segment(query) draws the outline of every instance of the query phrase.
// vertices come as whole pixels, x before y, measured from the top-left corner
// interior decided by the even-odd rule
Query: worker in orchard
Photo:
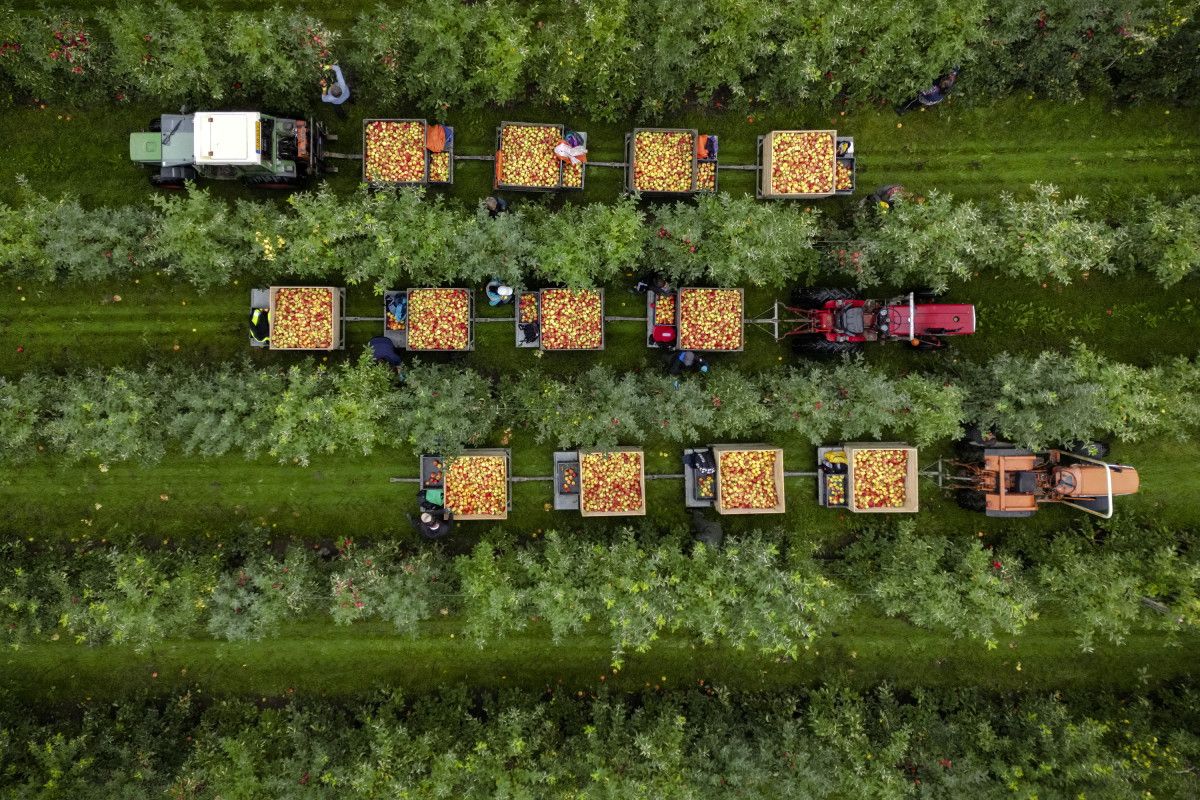
[[[249,334],[252,342],[261,345],[265,345],[269,343],[270,339],[270,331],[269,308],[254,308],[251,312],[249,323]]]
[[[673,377],[688,372],[698,372],[704,374],[709,372],[708,362],[696,352],[689,350],[683,350],[673,356],[670,363],[670,373]]]
[[[491,306],[507,305],[513,302],[514,292],[513,288],[505,284],[498,278],[493,278],[484,289]]]
[[[945,100],[954,88],[959,74],[960,68],[956,66],[948,72],[939,77],[934,84],[919,92],[916,97],[906,103],[896,107],[896,113],[901,115],[920,107],[926,108],[934,106]]]
[[[334,106],[340,118],[348,116],[344,105],[350,100],[350,90],[340,65],[332,64],[323,67],[327,77],[322,77],[320,83],[322,90],[321,100]]]
[[[497,196],[490,196],[484,201],[484,205],[490,217],[494,219],[503,213],[507,212],[509,205],[505,199]]]
[[[368,343],[376,363],[388,365],[396,371],[403,365],[402,358],[396,350],[395,345],[387,336],[378,336],[371,339]]]

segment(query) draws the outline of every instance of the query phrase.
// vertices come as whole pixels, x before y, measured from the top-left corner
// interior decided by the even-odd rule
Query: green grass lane
[[[382,321],[347,323],[347,349],[326,355],[251,351],[246,332],[251,279],[204,291],[180,282],[149,276],[84,286],[0,281],[0,375],[12,377],[36,369],[161,365],[202,365],[250,357],[258,364],[285,364],[356,358],[370,338],[382,332]],[[1200,304],[1200,279],[1191,279],[1165,291],[1142,275],[1116,277],[1096,276],[1068,287],[1043,287],[1027,280],[986,278],[953,287],[946,299],[977,304],[978,333],[956,339],[948,353],[929,356],[892,343],[867,350],[868,358],[909,368],[929,368],[955,358],[981,360],[1003,350],[1028,353],[1069,348],[1076,339],[1112,359],[1140,365],[1174,355],[1194,356],[1200,349],[1200,331],[1180,323],[1191,318]],[[640,318],[636,321],[611,321],[606,326],[606,349],[601,353],[546,353],[516,347],[513,322],[477,322],[475,351],[463,356],[424,355],[425,359],[456,360],[489,374],[506,375],[535,365],[566,373],[601,362],[619,370],[660,369],[664,353],[645,347],[645,299],[620,285],[606,289],[606,315]],[[777,344],[768,329],[748,324],[745,352],[713,356],[715,370],[730,365],[749,371],[767,371],[794,360],[789,340]],[[772,316],[775,299],[787,301],[791,291],[748,288],[744,307],[748,318]],[[383,318],[382,299],[366,287],[350,287],[347,315]],[[477,317],[512,318],[512,307],[489,308],[481,292],[476,295]],[[868,294],[887,297],[883,289]]]
[[[1019,639],[1004,639],[991,652],[979,641],[955,639],[862,609],[794,662],[669,635],[659,640],[646,654],[631,654],[621,670],[613,672],[608,638],[600,630],[555,644],[539,625],[480,648],[460,637],[458,621],[450,617],[427,625],[417,639],[398,636],[384,624],[365,624],[347,628],[316,622],[291,626],[278,638],[254,643],[228,643],[195,639],[171,641],[142,654],[117,646],[90,648],[63,641],[34,645],[0,655],[0,685],[26,698],[51,702],[104,701],[134,690],[169,693],[198,688],[206,694],[270,697],[305,695],[333,699],[352,696],[384,686],[416,693],[454,685],[490,689],[505,687],[589,693],[605,685],[621,690],[717,685],[751,691],[815,685],[836,678],[850,685],[868,687],[885,681],[900,688],[948,688],[972,686],[993,690],[1136,690],[1195,676],[1200,637],[1190,634],[1169,647],[1159,634],[1134,633],[1124,646],[1102,646],[1093,654],[1080,653],[1065,621],[1053,615],[1031,624]]]
[[[860,190],[854,198],[821,201],[821,208],[845,208],[876,186],[899,182],[920,193],[934,188],[964,198],[985,199],[1003,191],[1022,192],[1034,181],[1055,183],[1068,195],[1200,192],[1200,109],[1175,108],[1154,104],[1115,109],[1094,98],[1070,106],[1018,96],[979,105],[952,102],[935,110],[898,117],[889,109],[859,108],[843,113],[801,108],[762,109],[749,116],[712,110],[683,112],[661,120],[625,119],[613,124],[568,117],[559,109],[519,103],[505,109],[454,112],[445,121],[455,126],[457,154],[492,154],[500,120],[560,122],[588,133],[591,161],[624,161],[624,134],[641,125],[696,128],[720,136],[720,164],[755,164],[757,137],[773,129],[832,128],[856,138]],[[34,188],[53,197],[69,191],[91,206],[145,202],[152,192],[143,170],[128,161],[127,136],[167,109],[143,104],[93,109],[17,108],[0,115],[0,138],[9,150],[0,165],[0,200],[14,202],[17,196],[16,175],[25,174]],[[413,108],[379,107],[367,98],[353,106],[347,121],[322,110],[332,131],[341,137],[331,148],[339,152],[360,153],[362,118],[425,116]],[[492,191],[492,164],[461,161],[456,166],[456,184],[440,191],[471,204]],[[622,169],[592,167],[583,192],[560,194],[563,200],[609,202],[623,191]],[[361,163],[345,160],[328,182],[338,191],[353,191],[361,177]],[[754,192],[754,173],[721,170],[719,188],[737,194]],[[231,197],[272,197],[271,192],[253,192],[236,185],[208,182],[218,194]],[[513,194],[524,202],[559,202],[558,198]]]

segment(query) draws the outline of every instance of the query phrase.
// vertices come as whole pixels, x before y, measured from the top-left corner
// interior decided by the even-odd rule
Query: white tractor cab
[[[325,157],[324,147],[327,135],[323,124],[309,120],[274,117],[254,112],[224,111],[202,111],[194,113],[166,114],[150,121],[149,131],[130,134],[130,157],[132,161],[158,170],[149,178],[153,185],[165,188],[178,188],[199,177],[221,180],[241,180],[248,185],[270,188],[291,188],[307,178],[320,175]]]

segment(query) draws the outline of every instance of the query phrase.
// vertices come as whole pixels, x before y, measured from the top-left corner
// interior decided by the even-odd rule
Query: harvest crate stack
[[[853,193],[856,179],[856,158],[853,137],[839,137],[836,130],[776,130],[758,139],[758,177],[756,193],[760,199],[816,199]]]
[[[497,130],[494,181],[494,188],[517,191],[538,191],[543,192],[567,189],[583,189],[585,172],[583,163],[573,164],[560,158],[555,152],[555,148],[569,134],[564,125],[558,124],[515,122],[501,122]],[[586,146],[586,132],[570,132]]]
[[[917,449],[905,443],[849,443],[818,448],[818,500],[822,506],[849,510],[854,513],[909,513],[918,511],[918,474]]]
[[[471,291],[464,288],[414,288],[405,290],[390,290],[384,294],[384,333],[398,348],[413,351],[438,352],[464,352],[474,349],[474,299]]]
[[[583,517],[623,516],[643,516],[646,512],[644,458],[642,449],[633,447],[616,447],[604,449],[587,449],[575,451],[558,451],[554,453],[554,509],[559,510],[578,510]]]
[[[693,129],[638,128],[626,135],[625,182],[627,191],[650,196],[682,196],[718,191],[717,158],[718,136],[702,134]]]
[[[684,450],[685,506],[695,508],[714,508],[719,514],[728,515],[785,513],[783,449],[764,444],[717,444],[706,447],[695,447]]]
[[[449,457],[433,454],[422,455],[420,461],[422,490],[442,490],[444,507],[457,521],[490,520],[505,520],[511,508],[511,455],[508,449],[473,449]]]
[[[452,183],[454,166],[454,129],[448,126],[430,125],[423,119],[365,119],[363,125],[363,181],[372,187],[377,188]]]

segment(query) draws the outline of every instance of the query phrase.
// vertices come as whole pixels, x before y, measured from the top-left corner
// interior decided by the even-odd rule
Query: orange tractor
[[[1113,497],[1136,494],[1139,487],[1139,475],[1133,467],[1108,463],[1088,455],[1062,450],[1051,450],[1041,453],[1010,447],[988,447],[983,450],[982,458],[959,464],[960,469],[955,481],[958,485],[959,503],[965,508],[985,512],[988,517],[1030,517],[1041,504],[1058,503],[1107,519],[1113,515]]]

